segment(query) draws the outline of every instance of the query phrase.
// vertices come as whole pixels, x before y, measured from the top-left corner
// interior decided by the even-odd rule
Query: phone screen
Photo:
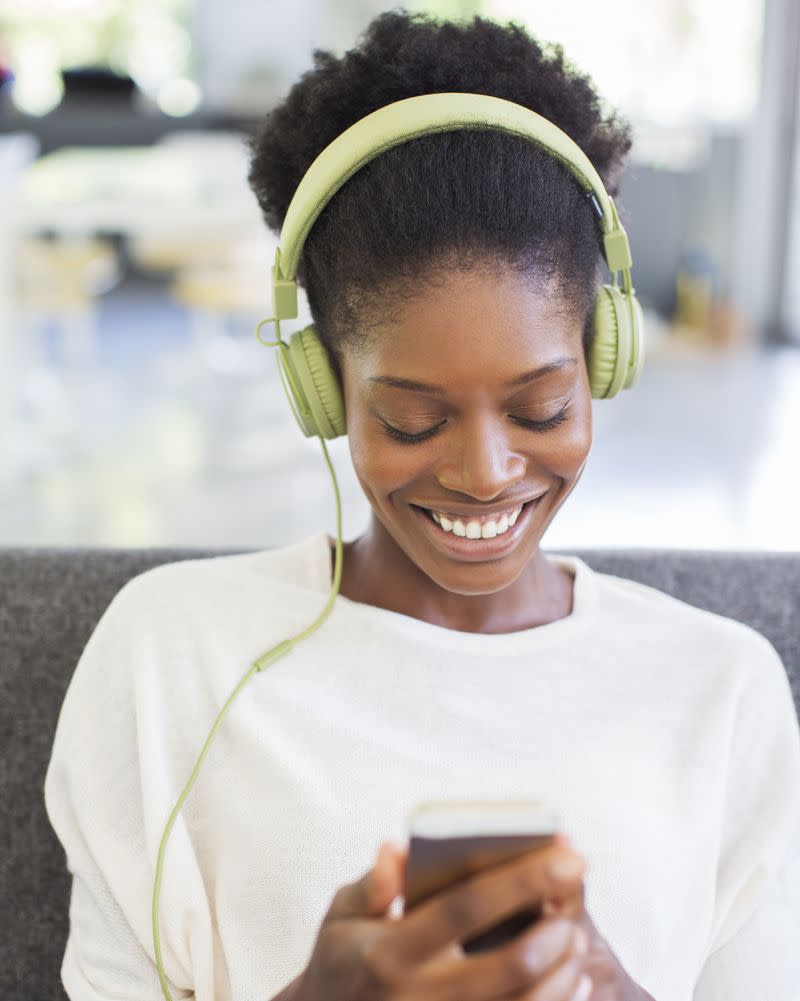
[[[482,870],[514,859],[534,849],[548,846],[561,826],[559,818],[537,801],[488,802],[422,803],[409,820],[409,845],[405,879],[404,908],[406,912],[435,894]],[[480,952],[507,943],[542,917],[540,904],[519,911],[461,944],[464,953]]]

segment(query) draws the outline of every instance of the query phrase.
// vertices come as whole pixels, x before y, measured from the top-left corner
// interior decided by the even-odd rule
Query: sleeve
[[[70,1001],[164,1001],[152,941],[151,899],[154,867],[146,852],[134,691],[131,667],[133,623],[137,611],[132,580],[114,597],[90,637],[73,673],[60,711],[44,786],[44,797],[49,820],[65,851],[67,868],[72,875],[68,936],[60,974]],[[164,945],[164,920],[161,916],[161,947],[170,992],[174,1001],[195,997],[190,973]]]
[[[800,728],[787,673],[777,652],[765,637],[756,633],[755,658],[740,694],[727,778],[721,848],[717,873],[715,908],[710,946],[691,1001],[800,1001]]]

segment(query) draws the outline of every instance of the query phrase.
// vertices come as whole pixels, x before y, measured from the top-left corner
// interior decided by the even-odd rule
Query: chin
[[[530,558],[520,560],[516,552],[513,558],[509,556],[501,559],[477,563],[458,563],[454,561],[449,566],[417,564],[433,581],[446,591],[466,596],[476,596],[499,592],[512,584],[520,576]]]

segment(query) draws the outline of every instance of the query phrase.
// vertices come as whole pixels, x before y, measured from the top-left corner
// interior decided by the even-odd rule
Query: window
[[[601,95],[632,120],[668,128],[703,125],[736,127],[750,116],[756,104],[760,82],[760,56],[764,0],[647,0],[617,0],[612,6],[578,0],[439,0],[416,0],[409,7],[447,16],[471,17],[474,12],[502,22],[515,20],[523,24],[538,40],[563,45],[567,58],[592,77]]]

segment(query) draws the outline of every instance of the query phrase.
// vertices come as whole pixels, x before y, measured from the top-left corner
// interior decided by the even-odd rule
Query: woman
[[[345,545],[340,593],[325,625],[257,677],[232,708],[172,833],[161,894],[161,944],[172,998],[303,1001],[648,1001],[791,1001],[800,976],[795,943],[800,882],[792,839],[800,832],[800,739],[786,672],[771,643],[743,624],[697,609],[647,586],[594,571],[575,556],[543,554],[540,539],[580,477],[592,446],[587,367],[600,252],[594,212],[572,175],[551,154],[514,135],[468,130],[418,138],[375,157],[339,190],[309,233],[298,274],[343,389],[353,465],[373,511],[366,533]],[[332,540],[319,531],[278,549],[163,565],[133,579],[116,595],[82,654],[61,713],[45,790],[48,811],[73,873],[71,928],[61,975],[72,999],[162,997],[150,934],[150,892],[161,831],[217,713],[246,663],[313,620],[332,586]],[[279,231],[293,192],[316,155],[343,130],[376,108],[416,94],[461,90],[507,98],[546,116],[583,147],[613,197],[631,139],[627,124],[604,113],[590,81],[517,27],[481,20],[459,26],[396,10],[379,15],[344,58],[317,51],[314,64],[253,136],[250,181],[268,225]],[[541,798],[566,819],[556,844],[466,881],[402,916],[392,905],[402,892],[406,816],[421,800]],[[507,945],[467,956],[459,944],[527,904],[543,903],[543,918]],[[576,863],[559,877],[549,866],[558,859]]]

